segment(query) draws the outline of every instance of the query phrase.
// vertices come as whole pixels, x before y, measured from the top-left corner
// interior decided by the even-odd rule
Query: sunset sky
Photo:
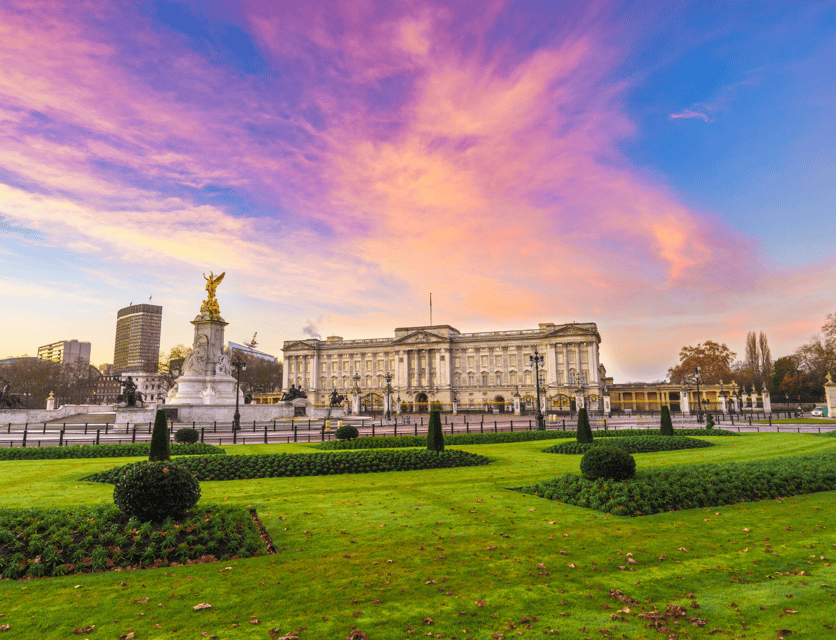
[[[597,322],[602,338],[601,360],[618,382],[662,379],[684,345],[715,339],[742,356],[746,331],[765,331],[775,357],[787,354],[816,333],[836,304],[836,1],[605,2],[253,1],[124,2],[13,0],[0,5],[0,357],[35,354],[39,345],[70,338],[91,341],[93,364],[112,362],[117,310],[131,302],[163,305],[162,349],[191,341],[193,320],[205,295],[203,273],[227,271],[217,295],[229,339],[242,343],[258,331],[259,348],[278,355],[283,341],[318,334],[356,338],[393,336],[395,327],[429,324],[429,292],[433,293],[433,321],[467,332],[535,328],[538,322]]]

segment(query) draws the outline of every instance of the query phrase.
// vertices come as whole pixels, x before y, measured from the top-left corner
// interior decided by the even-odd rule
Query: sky
[[[751,0],[702,2],[376,1],[283,2],[279,0],[113,2],[13,0],[0,7],[0,357],[35,354],[39,345],[70,339],[91,341],[93,364],[112,363],[117,309],[142,302],[163,305],[162,349],[192,342],[192,321],[205,295],[203,274],[227,273],[216,294],[229,341],[246,342],[256,331],[259,349],[279,355],[284,341],[315,336],[352,339],[393,336],[395,327],[428,325],[431,292],[434,322],[469,332],[536,328],[538,322],[597,322],[602,361],[616,382],[662,380],[684,345],[724,341],[742,359],[747,331],[765,331],[774,357],[787,355],[817,332],[836,307],[836,2]]]

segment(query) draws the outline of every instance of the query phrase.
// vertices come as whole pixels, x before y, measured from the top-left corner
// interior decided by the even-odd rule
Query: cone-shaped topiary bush
[[[661,412],[660,435],[673,436],[674,432],[671,418],[669,408],[666,404],[661,407]]]
[[[434,409],[430,414],[428,429],[427,449],[431,451],[444,451],[444,442],[441,423],[440,411]]]
[[[351,425],[344,425],[338,428],[335,433],[335,438],[338,440],[351,440],[355,439],[359,436],[359,432],[357,428]]]
[[[170,517],[179,519],[198,502],[201,492],[198,480],[189,470],[167,461],[145,462],[128,468],[114,486],[114,503],[127,517],[135,517],[144,522],[149,521],[158,522]]]
[[[617,446],[608,446],[602,444],[591,449],[584,454],[580,464],[581,473],[585,479],[594,480],[601,478],[619,480],[625,480],[635,477],[636,464],[632,455]]]
[[[149,461],[162,461],[170,459],[170,452],[167,417],[166,412],[161,409],[157,409],[150,447]]]
[[[712,414],[708,413],[710,414],[707,414],[706,425],[706,430],[711,430],[714,428],[715,424]]]
[[[585,408],[581,408],[578,413],[577,442],[582,443],[593,443],[593,434],[589,423],[587,411]]]

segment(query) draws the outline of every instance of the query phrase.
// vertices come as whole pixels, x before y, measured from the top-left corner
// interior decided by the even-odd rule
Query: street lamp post
[[[355,386],[354,391],[356,395],[357,399],[356,405],[358,416],[360,412],[360,403],[359,401],[360,389],[359,385],[361,377],[357,371],[352,378],[354,382]]]
[[[698,365],[695,369],[695,377],[697,389],[697,406],[698,412],[697,419],[698,423],[703,423],[701,397],[699,385],[700,381],[700,373],[701,369]]]
[[[239,396],[240,392],[240,377],[241,371],[246,371],[246,362],[236,355],[235,359],[230,363],[236,370],[236,403],[233,421],[233,431],[237,432],[240,428]]]
[[[538,353],[536,348],[534,354],[529,356],[531,365],[535,366],[536,387],[537,403],[537,408],[535,416],[538,430],[545,430],[544,416],[541,409],[541,399],[540,384],[539,367],[544,365],[544,357]]]
[[[386,389],[387,393],[386,404],[386,411],[385,418],[387,421],[391,420],[391,402],[392,398],[391,393],[391,384],[392,376],[391,372],[387,372],[385,377],[387,386]]]

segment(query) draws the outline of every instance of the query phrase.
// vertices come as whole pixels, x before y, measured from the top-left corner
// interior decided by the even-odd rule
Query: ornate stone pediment
[[[282,351],[286,351],[303,349],[305,350],[316,351],[316,347],[312,345],[308,342],[303,340],[299,340],[285,345],[282,349]]]
[[[450,339],[446,339],[432,333],[425,331],[417,331],[393,341],[392,344],[432,343],[448,343]]]
[[[563,337],[573,335],[578,335],[597,336],[598,334],[597,330],[588,326],[576,324],[571,324],[567,325],[563,325],[545,335],[544,338]]]

